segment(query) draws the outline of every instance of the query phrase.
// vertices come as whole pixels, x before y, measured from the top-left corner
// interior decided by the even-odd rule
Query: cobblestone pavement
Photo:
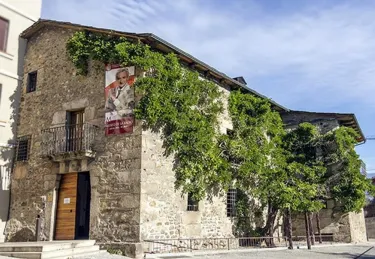
[[[243,259],[247,258],[268,259],[268,258],[277,259],[343,259],[349,258],[356,259],[375,259],[375,249],[373,245],[369,245],[354,245],[342,246],[320,247],[313,247],[312,250],[303,249],[285,250],[271,251],[273,250],[263,251],[257,251],[236,253],[232,253],[216,255],[195,256],[194,259]]]

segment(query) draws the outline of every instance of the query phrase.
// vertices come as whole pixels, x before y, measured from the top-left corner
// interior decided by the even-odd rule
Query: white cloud
[[[244,75],[250,83],[260,77],[279,76],[281,84],[286,76],[292,72],[295,77],[295,85],[287,89],[283,88],[280,92],[282,101],[295,105],[287,101],[288,95],[299,95],[305,92],[311,94],[321,91],[331,97],[329,101],[336,103],[349,98],[358,98],[372,106],[372,97],[375,93],[375,79],[374,75],[375,63],[375,32],[374,6],[342,5],[327,9],[310,8],[290,15],[274,15],[266,12],[254,2],[235,1],[236,5],[227,5],[220,1],[197,1],[181,0],[177,1],[171,0],[160,1],[152,0],[130,0],[124,1],[118,0],[98,1],[56,0],[49,9],[46,1],[45,16],[69,19],[75,22],[113,28],[126,31],[145,32],[152,32],[205,61],[233,76]],[[329,104],[317,95],[308,97],[324,104]],[[275,91],[273,87],[264,89],[269,94]]]
[[[356,112],[363,129],[371,134],[375,134],[373,127],[375,84],[375,5],[372,1],[340,2],[335,6],[318,6],[316,1],[310,1],[310,6],[290,10],[287,14],[272,12],[255,1],[230,1],[208,0],[126,0],[85,0],[48,0],[44,2],[43,17],[132,32],[152,32],[214,67],[231,76],[244,76],[251,87],[281,103],[285,106],[296,109],[311,109],[325,111]],[[361,152],[368,156],[371,150],[361,147]]]

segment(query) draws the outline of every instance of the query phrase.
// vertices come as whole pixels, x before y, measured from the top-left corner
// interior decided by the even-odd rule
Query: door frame
[[[89,240],[90,236],[90,229],[91,207],[91,200],[92,202],[91,196],[92,192],[91,191],[91,176],[90,171],[83,171],[81,172],[71,172],[57,175],[56,182],[55,190],[54,191],[55,197],[53,200],[53,214],[55,214],[51,217],[54,219],[51,223],[51,227],[52,231],[50,231],[51,236],[49,238],[52,242],[52,240],[56,240],[56,229],[57,225],[58,209],[58,205],[61,186],[61,183],[63,179],[64,175],[72,174],[73,173],[77,173],[77,197],[78,195],[78,187],[79,175],[82,174],[88,174],[89,186],[88,193],[89,191],[88,200],[89,200],[87,206],[89,208],[88,217],[87,215],[88,221],[88,238],[86,239],[80,239],[83,240]],[[72,240],[80,240],[78,239],[77,238],[77,217],[78,205],[78,201],[76,201],[75,230],[74,239]]]
[[[90,174],[87,170],[87,172],[82,172],[78,173],[77,184],[77,197],[76,212],[75,233],[75,240],[82,240],[89,239],[90,233],[90,223],[91,201],[91,187]],[[87,231],[87,237],[85,236],[80,236],[79,226],[78,224],[79,218],[81,215],[81,209],[86,210],[85,217],[84,222],[85,220],[85,231]],[[82,189],[80,189],[80,180],[84,177],[86,177],[86,192],[85,194],[86,198],[84,202],[86,206],[85,205],[86,208],[82,207],[84,206],[78,198],[79,198],[81,193]],[[81,188],[84,187],[82,184]]]

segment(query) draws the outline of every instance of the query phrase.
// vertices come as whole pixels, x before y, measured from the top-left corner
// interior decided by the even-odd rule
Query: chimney
[[[241,76],[233,78],[235,80],[241,83],[242,84],[247,85],[247,83],[243,77]]]

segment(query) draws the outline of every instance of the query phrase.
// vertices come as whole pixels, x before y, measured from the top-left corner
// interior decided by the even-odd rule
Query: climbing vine
[[[138,120],[142,120],[147,128],[161,133],[164,144],[166,156],[173,155],[176,178],[176,187],[181,188],[184,193],[191,192],[194,199],[199,200],[203,198],[207,191],[224,182],[228,179],[228,164],[220,155],[221,151],[217,143],[219,136],[219,123],[218,119],[223,110],[222,93],[214,83],[200,78],[199,74],[181,66],[175,54],[164,54],[151,50],[149,46],[138,42],[131,42],[121,38],[86,32],[78,32],[67,42],[67,51],[73,63],[82,75],[88,72],[88,63],[90,59],[99,61],[103,63],[117,63],[126,66],[133,65],[146,72],[148,76],[138,78],[135,84],[136,94],[141,97],[135,108],[135,115]]]
[[[252,198],[256,198],[263,204],[268,205],[268,213],[266,223],[263,230],[258,231],[261,235],[271,235],[277,214],[281,201],[282,182],[285,178],[280,181],[279,174],[285,171],[285,155],[281,144],[282,138],[285,134],[282,121],[279,114],[271,109],[269,101],[240,91],[232,91],[229,100],[229,110],[233,124],[233,130],[230,134],[221,137],[221,147],[226,160],[231,162],[230,172],[231,180],[240,191],[239,193],[251,193]],[[250,210],[245,208],[249,202],[245,195],[239,195],[237,203],[239,214],[237,221],[237,233],[255,233],[251,227],[253,222],[249,222]]]

